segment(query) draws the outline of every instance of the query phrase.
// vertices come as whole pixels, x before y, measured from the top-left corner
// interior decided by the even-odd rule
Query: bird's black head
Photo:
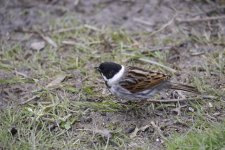
[[[122,67],[121,65],[113,62],[104,62],[103,64],[102,62],[99,66],[98,68],[97,66],[97,70],[104,75],[107,79],[111,79],[115,74],[119,72]]]

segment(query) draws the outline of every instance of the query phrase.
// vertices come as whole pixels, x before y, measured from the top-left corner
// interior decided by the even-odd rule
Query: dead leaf
[[[61,75],[57,75],[54,80],[53,80],[47,85],[47,89],[48,88],[56,86],[62,82],[66,77],[66,75],[60,74]]]
[[[38,32],[41,37],[47,42],[51,45],[56,48],[58,47],[56,43],[56,42],[53,41],[50,37],[46,36],[40,32]]]
[[[47,36],[42,37],[51,45],[56,48],[58,47],[56,43],[49,37]]]
[[[140,131],[144,132],[145,130],[151,126],[152,125],[146,125],[140,128],[136,127],[134,131],[130,134],[130,138],[132,138],[136,137],[138,132]]]
[[[45,47],[45,42],[43,41],[38,41],[31,43],[31,48],[35,50],[39,51]]]

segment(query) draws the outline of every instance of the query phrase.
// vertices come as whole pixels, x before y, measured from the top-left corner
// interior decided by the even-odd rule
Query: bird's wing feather
[[[128,67],[125,71],[125,73],[123,79],[120,80],[119,84],[124,88],[128,90],[133,93],[144,91],[144,90],[149,89],[158,85],[164,81],[168,80],[170,77],[171,76],[158,72],[154,72],[145,70],[140,68],[134,67]]]

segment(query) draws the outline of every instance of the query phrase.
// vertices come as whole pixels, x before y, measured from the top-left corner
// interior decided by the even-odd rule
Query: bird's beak
[[[94,67],[96,70],[100,72],[100,71],[99,67]]]

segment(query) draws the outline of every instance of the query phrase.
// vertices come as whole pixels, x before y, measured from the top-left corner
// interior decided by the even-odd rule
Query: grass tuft
[[[221,149],[225,148],[225,123],[221,124],[214,124],[204,130],[200,129],[193,128],[185,135],[177,135],[172,137],[166,144],[167,149],[170,150],[178,149],[189,150],[196,150],[203,149],[212,150]]]

